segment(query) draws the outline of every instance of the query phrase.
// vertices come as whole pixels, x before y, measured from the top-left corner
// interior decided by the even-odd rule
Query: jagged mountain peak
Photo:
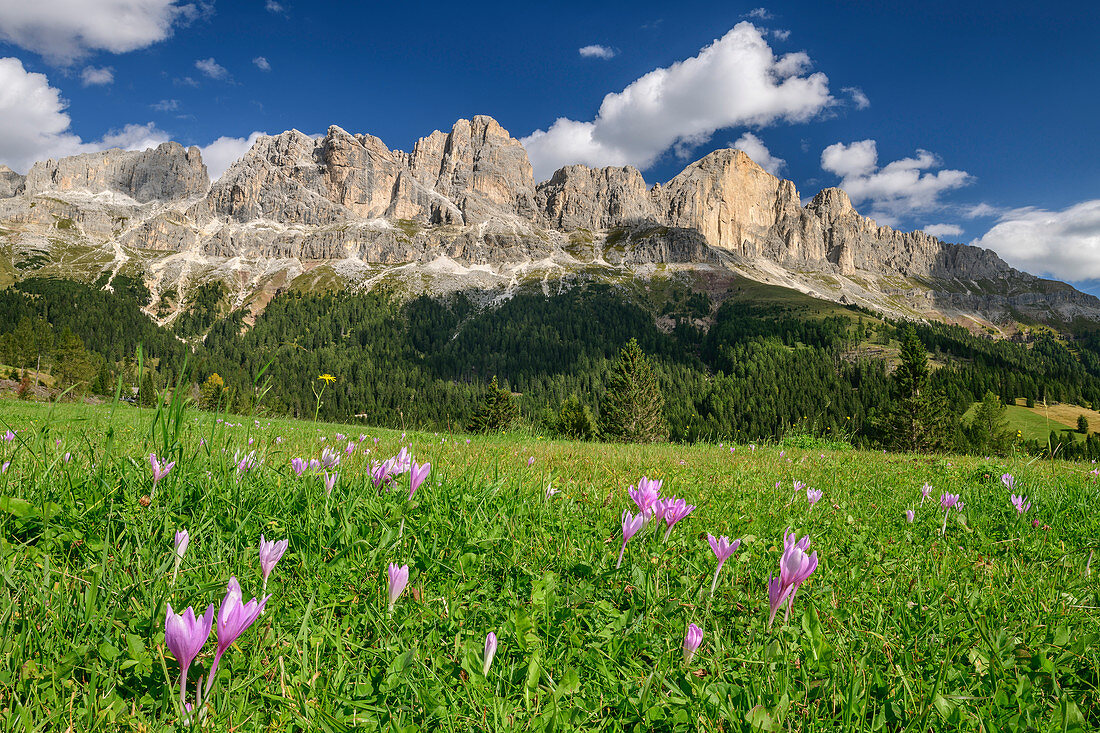
[[[0,225],[16,249],[58,241],[58,221],[73,222],[65,236],[110,253],[114,270],[140,250],[165,253],[147,276],[156,291],[173,277],[181,290],[196,271],[232,265],[233,272],[216,275],[234,286],[241,302],[270,282],[285,281],[320,266],[333,267],[339,281],[352,286],[372,282],[388,267],[419,276],[420,287],[432,290],[444,272],[449,287],[475,286],[554,272],[560,277],[592,267],[652,273],[654,267],[713,268],[898,315],[948,317],[953,313],[986,320],[1028,312],[1047,319],[1100,318],[1100,300],[1013,270],[993,253],[964,245],[948,245],[922,232],[901,233],[858,214],[844,190],[825,188],[803,207],[795,185],[764,170],[741,150],[721,148],[690,164],[666,183],[649,186],[635,167],[567,165],[537,184],[524,146],[492,117],[478,115],[416,140],[411,152],[390,149],[380,138],[332,126],[319,138],[294,130],[260,138],[211,185],[198,149],[167,143],[147,151],[107,151],[36,163],[26,177],[0,169]],[[124,193],[124,198],[88,199],[99,192]]]

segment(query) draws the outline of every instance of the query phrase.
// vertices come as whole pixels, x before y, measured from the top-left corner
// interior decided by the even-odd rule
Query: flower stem
[[[625,550],[626,544],[625,539],[621,547],[616,566],[616,570],[617,569],[621,568],[621,564]]]

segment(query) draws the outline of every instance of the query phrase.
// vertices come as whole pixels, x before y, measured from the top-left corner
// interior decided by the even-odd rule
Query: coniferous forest
[[[793,306],[731,299],[712,310],[708,297],[697,292],[662,310],[633,291],[594,283],[548,297],[539,292],[519,293],[492,308],[478,307],[466,295],[398,299],[381,292],[315,294],[289,291],[278,294],[251,326],[244,323],[244,311],[226,312],[220,287],[198,288],[189,309],[163,327],[141,310],[150,294],[139,281],[119,276],[107,288],[64,280],[28,279],[0,292],[0,364],[25,384],[27,372],[49,374],[56,389],[72,388],[71,394],[113,394],[121,378],[124,394],[149,403],[159,390],[182,382],[203,407],[344,420],[356,418],[377,426],[461,429],[500,423],[485,416],[505,411],[507,422],[574,437],[611,439],[620,409],[611,384],[632,384],[621,363],[633,338],[656,390],[651,434],[675,441],[767,440],[797,434],[899,449],[997,452],[1012,446],[1038,454],[1053,449],[1067,457],[1100,457],[1100,435],[1076,441],[1015,441],[1004,426],[1003,405],[1018,399],[1100,406],[1100,335],[1087,331],[1068,338],[1038,328],[1021,340],[993,340],[945,324],[888,322],[855,308],[806,313]],[[318,401],[318,375],[333,375]],[[976,418],[962,416],[975,403],[981,403]],[[698,318],[710,314],[709,329]]]

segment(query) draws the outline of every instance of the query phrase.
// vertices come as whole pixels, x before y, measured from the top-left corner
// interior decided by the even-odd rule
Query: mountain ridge
[[[1100,321],[1100,301],[1067,285],[1014,270],[990,250],[944,242],[921,231],[901,232],[859,215],[842,189],[825,188],[803,207],[796,186],[765,171],[740,150],[721,149],[708,154],[665,183],[649,186],[633,167],[565,166],[544,182],[536,182],[525,148],[491,117],[477,116],[417,140],[411,152],[390,149],[376,136],[350,133],[335,125],[317,139],[295,130],[261,138],[216,181],[210,182],[199,150],[170,142],[145,151],[112,150],[35,163],[26,176],[0,169],[0,238],[11,256],[9,278],[20,277],[19,262],[82,260],[86,277],[130,268],[142,275],[155,295],[149,309],[177,313],[190,283],[219,279],[229,285],[236,305],[259,311],[273,292],[327,274],[337,287],[364,288],[388,279],[419,292],[445,292],[461,288],[508,289],[521,280],[566,279],[595,268],[609,277],[716,270],[903,317],[963,322],[987,328],[1023,319],[1067,324],[1077,318]]]

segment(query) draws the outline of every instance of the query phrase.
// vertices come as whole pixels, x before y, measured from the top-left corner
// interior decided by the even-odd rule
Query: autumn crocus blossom
[[[675,497],[659,500],[656,511],[656,515],[664,520],[667,526],[663,541],[667,541],[675,524],[686,517],[694,511],[696,507],[687,503],[684,499],[679,499]]]
[[[622,519],[622,534],[623,538],[616,566],[616,569],[620,568],[627,542],[645,525],[645,518],[640,511],[636,516],[625,510]]]
[[[267,541],[263,533],[260,538],[259,555],[263,580],[263,584],[262,593],[266,591],[266,587],[269,576],[285,552],[288,546],[289,540],[285,539],[280,541]]]
[[[708,533],[708,541],[713,552],[718,560],[718,564],[715,571],[710,592],[710,595],[713,596],[719,574],[726,560],[736,552],[742,540],[738,539],[731,543],[728,537],[724,536],[717,538]]]
[[[237,638],[247,630],[259,616],[270,596],[264,596],[260,601],[254,597],[245,604],[240,586],[234,575],[227,584],[227,593],[223,600],[219,609],[217,623],[217,649],[208,675],[203,698],[208,696],[213,683],[220,659]]]
[[[388,613],[392,613],[395,603],[402,593],[407,585],[409,574],[409,569],[407,564],[400,567],[394,563],[390,563],[388,567]]]
[[[924,500],[928,498],[932,490],[932,486],[926,482],[921,488],[922,498],[920,506],[923,506]]]
[[[941,506],[945,511],[943,526],[941,530],[941,536],[945,534],[947,521],[951,508],[955,508],[961,512],[962,506],[960,500],[960,496],[948,493],[943,493],[940,499]]]
[[[323,482],[326,492],[326,496],[330,496],[338,480],[339,472],[334,472],[330,473],[326,471],[323,474]]]
[[[684,662],[685,666],[689,664],[702,641],[703,633],[701,629],[693,623],[690,623],[686,632],[683,644]]]
[[[428,476],[431,469],[431,464],[427,462],[423,464],[419,464],[414,461],[411,463],[410,476],[410,489],[408,497],[410,501],[417,490]]]
[[[152,470],[153,480],[153,490],[154,492],[159,481],[166,477],[176,464],[174,461],[163,463],[159,461],[155,453],[150,453],[149,458]]]
[[[1026,496],[1020,495],[1021,496],[1011,495],[1011,504],[1016,508],[1018,514],[1026,513],[1031,507],[1031,503]]]
[[[183,559],[189,544],[189,534],[187,530],[180,530],[175,533],[173,544],[175,557],[174,562],[173,583],[178,575],[178,571]]]
[[[176,614],[168,603],[165,625],[165,643],[181,667],[180,684],[180,707],[186,710],[186,686],[188,669],[211,633],[214,610],[213,604],[209,605],[202,617],[196,618],[193,608],[189,607],[181,614]]]
[[[628,490],[628,494],[637,506],[639,515],[647,519],[652,515],[660,496],[662,481],[649,479],[644,476],[639,480],[636,490],[632,485]]]
[[[809,508],[812,510],[813,506],[822,498],[822,491],[808,488],[806,490],[807,499],[809,504]]]
[[[802,583],[816,570],[818,563],[817,551],[807,556],[811,538],[807,535],[800,539],[788,529],[784,536],[784,551],[780,561],[780,575],[775,578],[769,577],[769,596],[770,612],[768,626],[770,627],[779,608],[786,604],[788,619],[793,606],[794,597]]]
[[[309,467],[309,465],[305,459],[301,458],[295,458],[291,460],[291,467],[297,477],[300,479]]]
[[[497,649],[498,643],[497,638],[494,632],[489,632],[486,637],[484,646],[483,661],[483,676],[487,676],[491,667]]]
[[[1004,485],[1009,491],[1013,491],[1015,483],[1014,475],[1007,473],[1001,475],[1001,480]]]
[[[906,519],[908,523],[913,523],[915,516],[914,510],[908,509],[905,512]]]

